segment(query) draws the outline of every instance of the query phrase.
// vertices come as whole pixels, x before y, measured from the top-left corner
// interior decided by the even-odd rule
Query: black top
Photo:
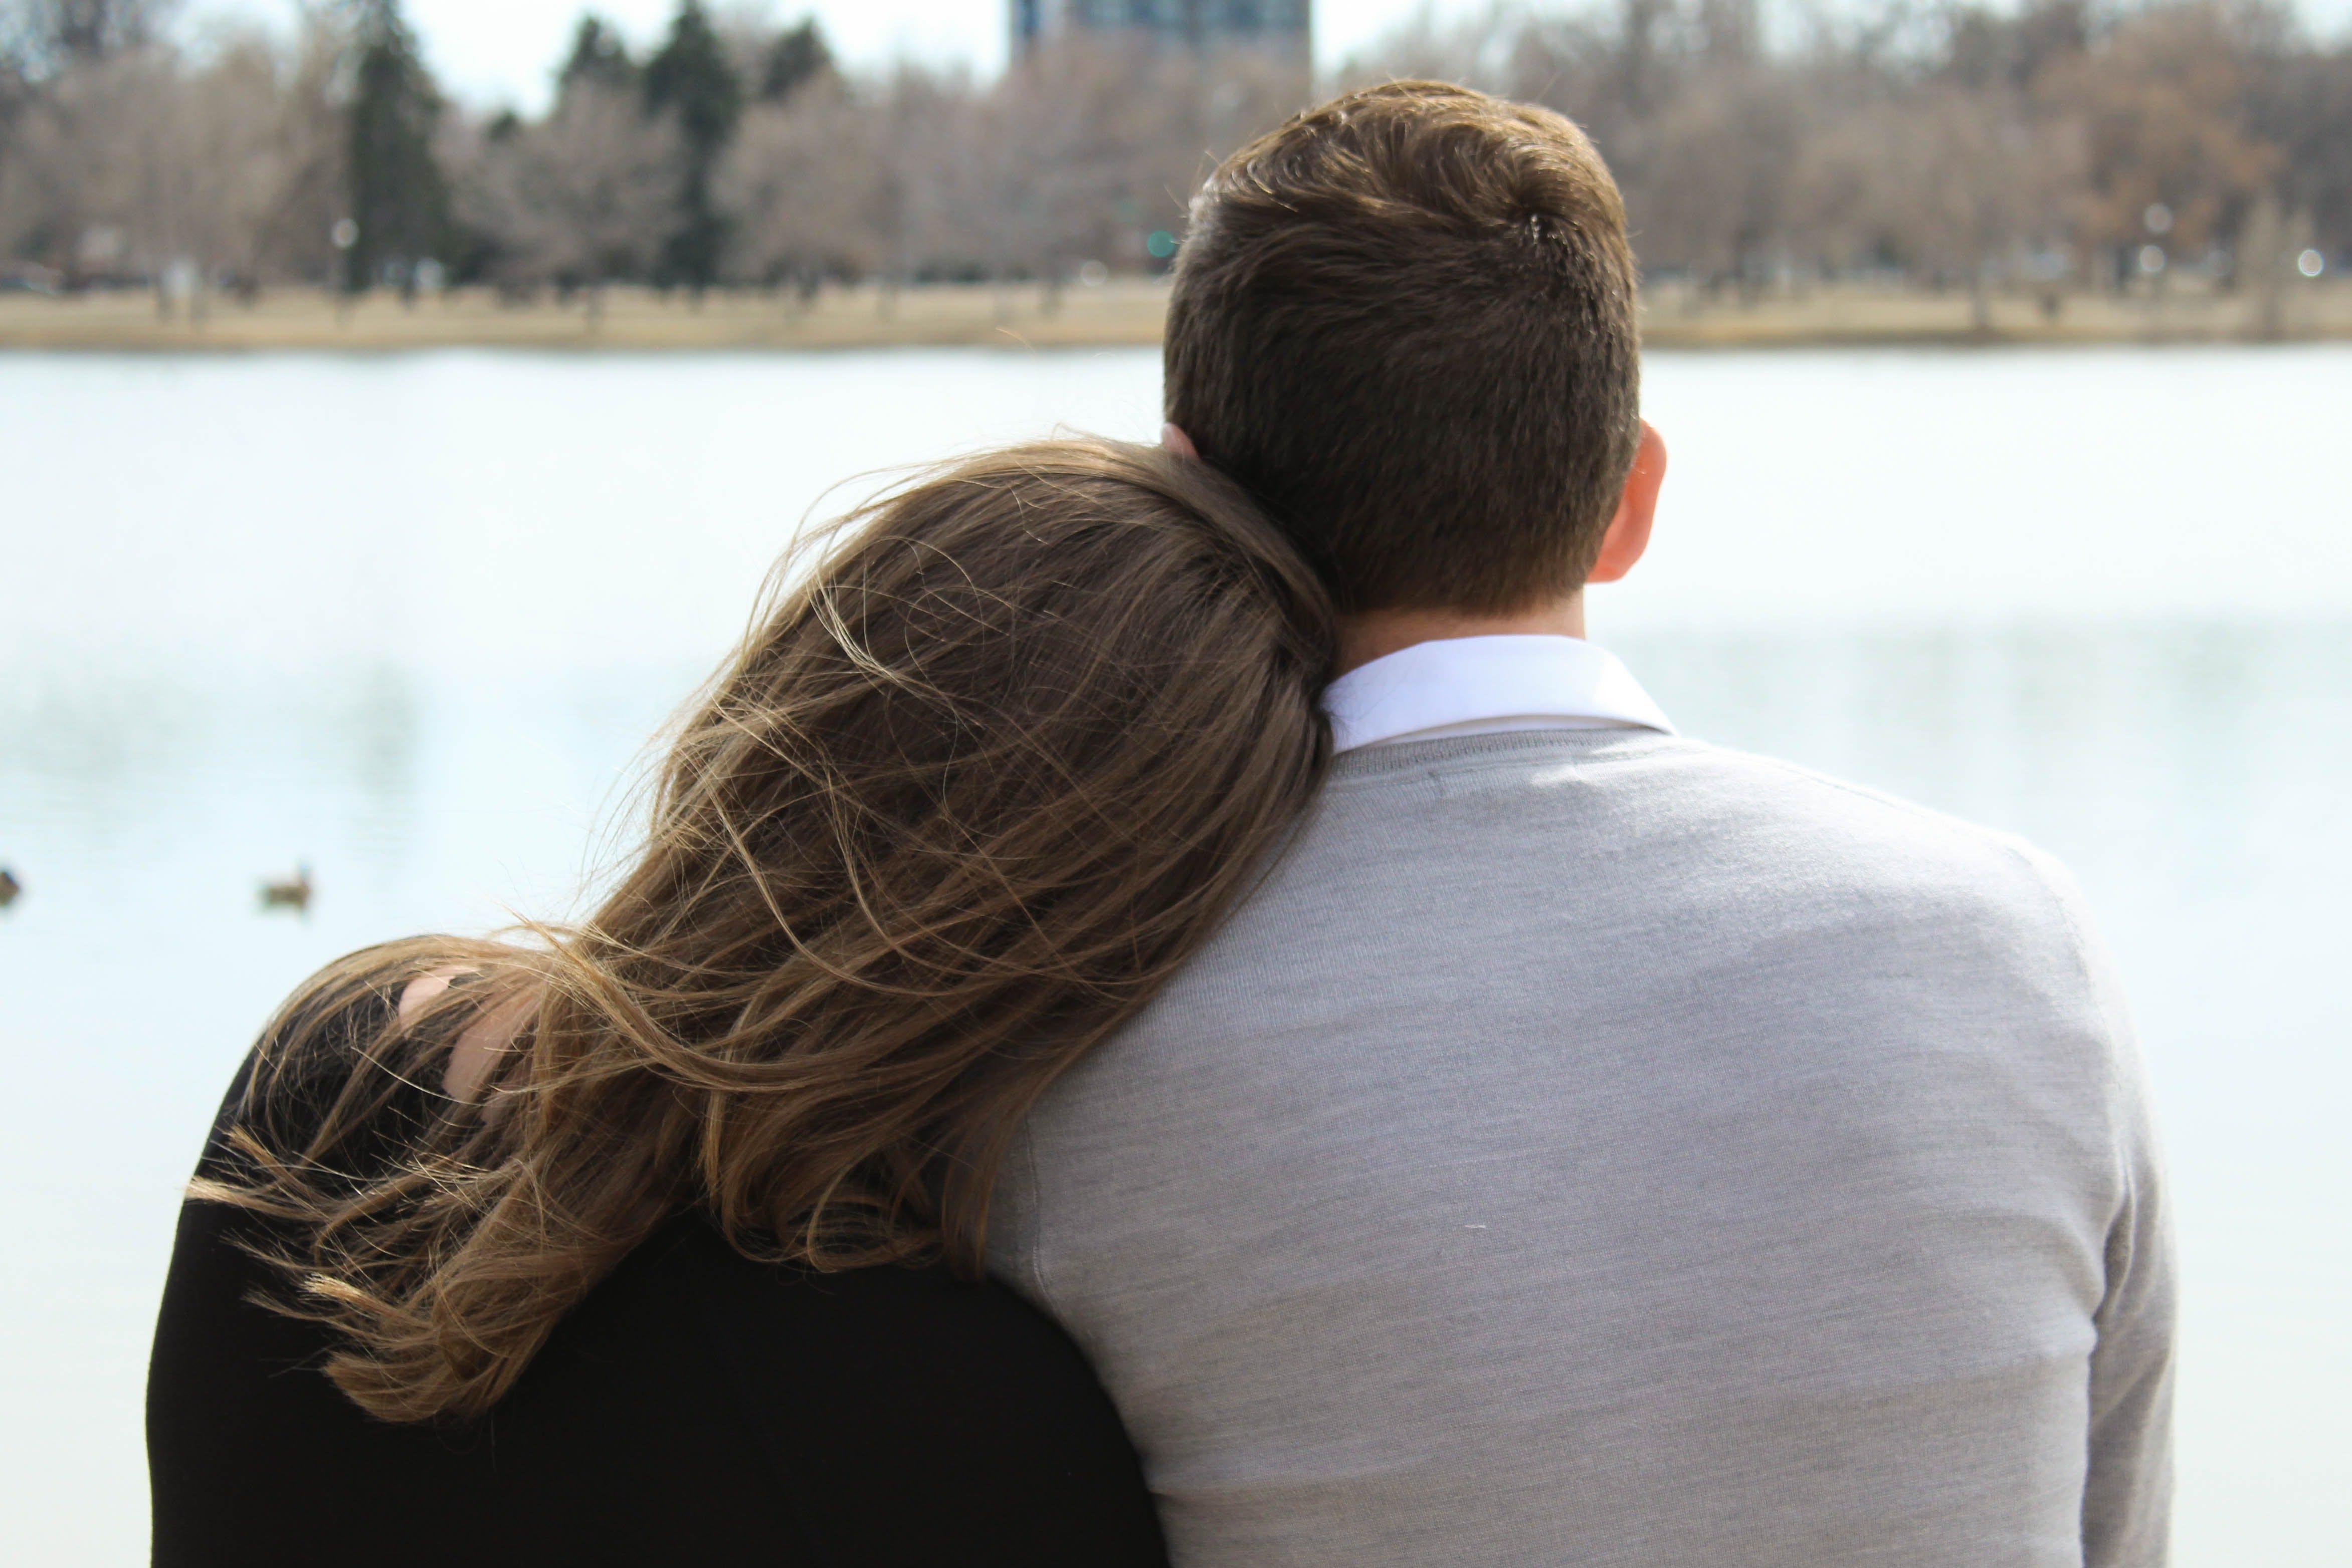
[[[682,1215],[638,1248],[566,1319],[508,1397],[486,1417],[462,1424],[394,1425],[367,1416],[321,1375],[327,1332],[245,1300],[280,1282],[231,1240],[266,1223],[223,1205],[192,1203],[183,1209],[151,1364],[147,1411],[155,1564],[180,1565],[606,1563],[773,1563],[782,1568],[934,1564],[1165,1568],[1165,1547],[1136,1456],[1094,1373],[1059,1328],[998,1285],[961,1283],[944,1270],[888,1268],[825,1276],[744,1259],[704,1217]],[[217,1129],[206,1166],[222,1157]]]

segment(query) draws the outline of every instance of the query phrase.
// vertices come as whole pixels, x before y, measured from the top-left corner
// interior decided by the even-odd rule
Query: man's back
[[[2137,1066],[2114,986],[2054,868],[2011,841],[1784,766],[1647,732],[1615,730],[1423,742],[1351,752],[1269,884],[1143,1016],[1055,1088],[1009,1161],[996,1219],[996,1268],[1072,1329],[1096,1362],[1141,1451],[1180,1563],[1787,1565],[2146,1563],[2163,1557],[2172,1280]]]

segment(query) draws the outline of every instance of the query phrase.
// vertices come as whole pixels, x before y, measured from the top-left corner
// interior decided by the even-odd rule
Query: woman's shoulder
[[[1165,1552],[1139,1460],[1110,1401],[1078,1349],[1057,1325],[1000,1284],[959,1279],[944,1268],[879,1267],[828,1273],[744,1257],[705,1215],[676,1219],[638,1248],[568,1320],[526,1382],[566,1380],[565,1365],[604,1369],[671,1334],[698,1340],[734,1407],[781,1475],[798,1477],[810,1527],[826,1534],[856,1531],[857,1560],[967,1560],[971,1542],[1005,1542],[1008,1562],[1161,1564]]]
[[[448,988],[455,967],[421,977],[415,949],[430,938],[349,954],[309,978],[281,1004],[239,1065],[216,1110],[198,1173],[206,1177],[236,1176],[257,1145],[281,1158],[321,1154],[320,1137],[338,1128],[336,1166],[355,1177],[393,1153],[398,1136],[446,1098],[430,1073],[418,1073],[416,1058],[431,1051],[430,1030],[401,1029],[423,1002]]]
[[[348,1076],[350,1064],[396,1016],[399,984],[389,982],[379,987],[348,990],[326,1002],[299,994],[281,1008],[241,1061],[216,1111],[205,1154],[208,1165],[225,1155],[232,1129],[241,1124],[265,1131],[273,1147],[300,1147],[326,1117],[336,1087]]]
[[[1109,1415],[1109,1403],[1076,1345],[1054,1321],[993,1280],[966,1280],[942,1265],[890,1265],[829,1271],[750,1257],[730,1243],[716,1221],[699,1209],[677,1216],[638,1247],[595,1294],[615,1318],[675,1308],[689,1311],[748,1378],[810,1385],[835,1375],[805,1352],[820,1344],[845,1353],[865,1403],[877,1405],[897,1399],[921,1405],[929,1417],[948,1418],[955,1403],[1016,1387],[1053,1393],[1083,1413]]]

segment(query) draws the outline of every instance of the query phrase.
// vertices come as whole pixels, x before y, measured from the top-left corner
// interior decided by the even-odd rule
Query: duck
[[[22,883],[8,868],[0,865],[0,910],[5,910],[13,904],[24,890]]]
[[[310,868],[303,864],[299,866],[294,879],[283,880],[265,880],[260,887],[260,906],[264,910],[285,908],[307,914],[314,891]]]

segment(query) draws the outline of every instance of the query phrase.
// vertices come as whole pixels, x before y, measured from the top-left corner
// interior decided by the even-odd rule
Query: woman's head
[[[524,948],[424,941],[351,959],[298,997],[245,1123],[253,1181],[210,1193],[298,1221],[314,1242],[295,1258],[306,1310],[343,1331],[349,1347],[330,1372],[365,1407],[395,1419],[479,1411],[501,1394],[566,1309],[664,1217],[706,1205],[741,1242],[827,1267],[933,1254],[978,1268],[995,1163],[1020,1117],[1052,1079],[1137,1008],[1212,931],[1315,792],[1330,751],[1316,700],[1330,658],[1329,608],[1312,574],[1234,489],[1204,467],[1143,447],[1061,441],[973,458],[905,488],[845,521],[688,713],[659,777],[646,845],[590,921]],[[529,986],[539,1002],[478,1103],[451,1103],[384,1180],[328,1183],[335,1149],[409,1078],[430,1073],[459,1021]],[[314,1079],[323,1026],[342,1002],[458,958],[482,966],[488,983],[458,989],[357,1053],[328,1126],[297,1139],[273,1136],[268,1088],[290,1069]]]

